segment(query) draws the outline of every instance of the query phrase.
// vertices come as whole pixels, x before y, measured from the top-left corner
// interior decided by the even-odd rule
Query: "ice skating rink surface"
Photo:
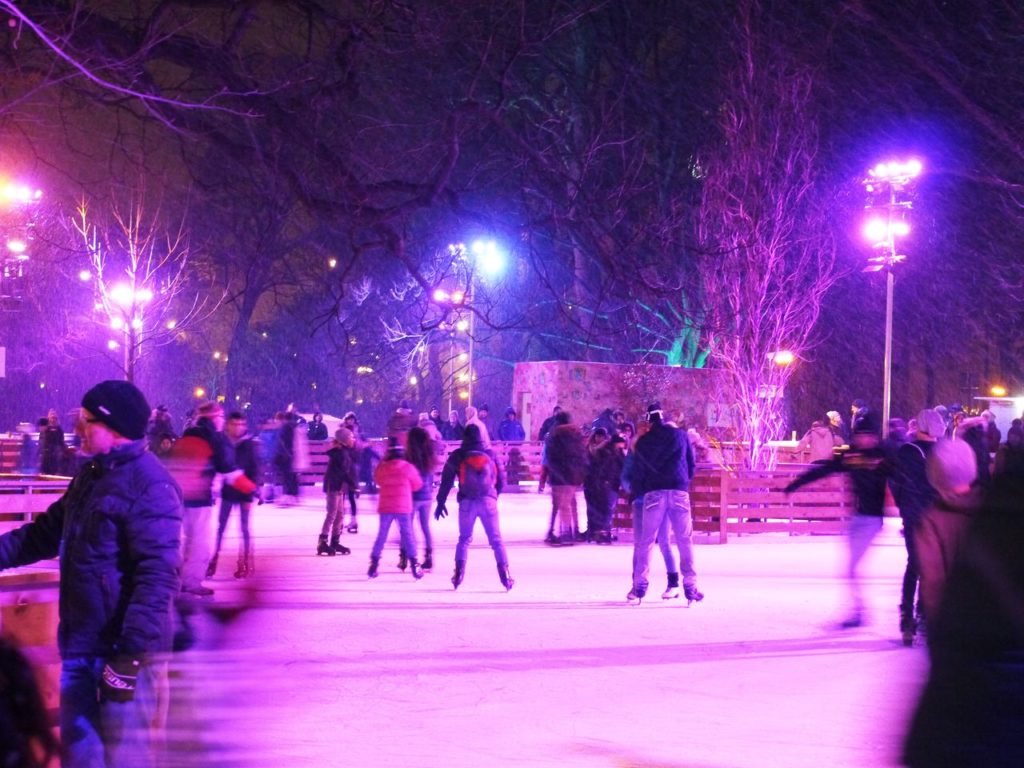
[[[313,554],[323,514],[323,493],[308,489],[299,507],[254,507],[257,576],[241,583],[232,577],[238,520],[232,519],[213,586],[217,595],[196,615],[200,645],[173,660],[169,745],[171,766],[339,766],[420,768],[506,766],[699,768],[897,766],[900,742],[928,665],[924,647],[902,648],[897,627],[897,607],[905,554],[897,519],[889,519],[861,567],[870,623],[856,630],[836,630],[845,608],[845,545],[841,536],[734,535],[726,545],[698,543],[694,557],[704,601],[687,608],[685,600],[663,601],[664,567],[656,550],[652,558],[651,591],[640,606],[628,606],[632,546],[583,544],[555,549],[542,544],[550,507],[548,495],[508,494],[500,500],[501,522],[516,587],[505,593],[481,527],[477,526],[464,584],[455,592],[450,582],[458,524],[453,516],[433,524],[435,568],[419,582],[397,569],[397,542],[386,548],[377,580],[365,577],[376,526],[372,496],[360,498],[360,533],[342,537],[354,554],[330,558]]]

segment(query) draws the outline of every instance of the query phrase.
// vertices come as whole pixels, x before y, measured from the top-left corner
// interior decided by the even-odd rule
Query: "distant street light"
[[[863,183],[869,197],[866,208],[871,214],[864,228],[864,233],[878,254],[869,258],[869,263],[864,272],[886,271],[886,300],[882,419],[883,437],[887,437],[891,405],[894,266],[906,258],[897,252],[897,238],[906,236],[910,233],[909,216],[913,204],[907,194],[908,188],[923,171],[921,160],[911,159],[904,162],[894,161],[878,164],[869,171]]]
[[[465,382],[466,388],[458,393],[459,398],[466,401],[467,406],[472,404],[474,373],[473,368],[475,340],[475,312],[472,306],[476,287],[476,274],[480,271],[487,279],[496,279],[503,273],[506,265],[506,256],[497,244],[490,240],[476,240],[469,249],[464,243],[452,243],[448,245],[448,253],[465,266],[466,290],[453,290],[449,292],[439,287],[433,293],[433,298],[436,303],[451,310],[466,308],[469,316],[457,319],[451,326],[451,331],[468,332],[468,356],[459,355],[459,361],[466,360],[466,370],[456,374],[453,350],[453,338],[450,344],[450,364],[452,368],[451,385],[449,392],[449,411],[452,406],[456,381]]]

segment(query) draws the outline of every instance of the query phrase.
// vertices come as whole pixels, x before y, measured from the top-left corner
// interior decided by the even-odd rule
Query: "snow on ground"
[[[531,493],[504,495],[499,503],[515,586],[509,594],[502,588],[481,527],[477,529],[464,584],[455,592],[449,584],[458,525],[452,517],[434,524],[436,568],[419,582],[397,569],[397,543],[386,549],[379,578],[370,582],[365,574],[376,525],[372,496],[360,500],[360,533],[343,537],[354,554],[330,558],[313,555],[323,509],[321,493],[309,491],[301,506],[255,508],[258,576],[244,587],[231,577],[236,521],[232,520],[215,586],[215,606],[252,605],[224,626],[201,614],[203,642],[174,661],[171,747],[177,764],[243,766],[561,766],[689,768],[895,766],[900,739],[928,666],[925,649],[900,646],[896,610],[905,555],[898,520],[890,519],[861,567],[873,623],[853,632],[834,629],[845,607],[844,542],[840,536],[733,535],[727,545],[699,544],[695,552],[698,581],[707,599],[688,608],[685,600],[661,601],[665,569],[654,551],[651,593],[640,606],[629,606],[631,545],[554,547],[542,545],[550,507],[549,497]]]

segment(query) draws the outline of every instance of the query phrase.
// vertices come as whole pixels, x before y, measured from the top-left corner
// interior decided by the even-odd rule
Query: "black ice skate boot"
[[[509,567],[507,563],[498,563],[497,568],[500,580],[506,591],[510,591],[514,585],[515,581],[510,575],[509,571]]]
[[[646,594],[646,588],[642,588],[634,586],[627,595],[627,603],[631,605],[639,605]]]
[[[379,558],[377,557],[370,557],[370,565],[367,574],[370,579],[378,577]]]
[[[688,606],[694,602],[701,602],[704,598],[704,594],[697,589],[695,585],[684,585],[684,595],[688,601]]]
[[[324,533],[319,536],[316,554],[319,555],[332,555],[334,554],[328,544],[328,536]]]
[[[358,533],[358,526],[357,519],[354,513],[351,518],[350,522],[346,529],[348,533],[354,534]]]
[[[451,580],[454,587],[456,590],[463,581],[465,573],[465,561],[457,561],[455,563],[455,570]]]
[[[423,572],[421,567],[418,561],[414,558],[410,558],[408,561],[410,569],[411,574],[415,580],[420,580],[423,576]]]
[[[400,550],[400,557],[398,563],[398,568],[404,572],[408,564],[408,559],[406,554],[404,550]]]
[[[211,559],[208,565],[206,572],[206,578],[211,578],[215,575],[217,568],[218,560],[218,556],[216,553]]]
[[[340,534],[333,534],[331,539],[330,548],[331,550],[330,554],[332,555],[336,554],[347,555],[351,554],[351,549],[346,547],[340,543]]]
[[[917,628],[917,621],[914,616],[912,610],[906,610],[902,604],[899,606],[900,612],[900,622],[899,626],[902,638],[903,645],[910,648],[913,644]]]
[[[679,580],[679,574],[670,572],[667,575],[667,587],[662,595],[662,599],[666,600],[671,599],[676,599],[680,597]]]
[[[425,549],[425,556],[423,561],[422,566],[423,571],[427,572],[432,570],[433,566],[432,555],[432,549]]]

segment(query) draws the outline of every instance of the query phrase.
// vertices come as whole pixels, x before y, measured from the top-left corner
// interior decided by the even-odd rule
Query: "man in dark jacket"
[[[858,627],[864,622],[863,603],[857,572],[857,567],[877,533],[882,529],[887,482],[894,470],[894,462],[881,441],[880,430],[880,419],[875,412],[865,409],[856,424],[849,451],[800,475],[784,489],[787,494],[807,484],[835,473],[846,473],[850,475],[856,511],[850,521],[848,532],[849,558],[847,576],[851,605],[849,616],[839,626],[844,629]]]
[[[61,738],[66,750],[65,766],[153,766],[161,731],[158,715],[166,704],[166,661],[161,655],[171,650],[173,602],[179,586],[182,492],[158,459],[145,450],[145,431],[150,409],[142,393],[129,382],[107,380],[88,390],[82,401],[82,449],[92,457],[75,476],[65,494],[32,522],[0,537],[0,568],[14,567],[60,556],[60,580],[58,645],[63,659],[61,677]]]
[[[545,441],[548,434],[553,427],[556,426],[556,419],[558,415],[563,409],[557,405],[553,409],[552,414],[543,421],[539,430],[538,436],[538,440],[542,442]]]
[[[641,537],[635,541],[633,587],[627,596],[627,602],[638,604],[647,593],[650,554],[666,516],[674,532],[679,553],[679,567],[683,582],[684,594],[688,602],[700,601],[705,596],[697,589],[695,571],[693,566],[692,521],[688,488],[695,472],[696,463],[693,449],[685,431],[664,423],[660,403],[648,406],[647,415],[651,428],[637,443],[627,482],[636,498],[643,498]]]
[[[525,432],[521,423],[518,421],[515,409],[510,406],[505,410],[505,419],[498,425],[497,436],[500,441],[521,441],[525,440]]]
[[[505,484],[505,471],[493,452],[484,446],[478,426],[470,423],[466,428],[461,446],[450,453],[443,469],[436,498],[437,504],[434,515],[436,521],[447,516],[446,501],[457,477],[460,483],[457,497],[459,508],[459,533],[452,584],[456,590],[462,582],[475,522],[479,518],[494,554],[500,581],[507,591],[511,590],[514,582],[510,575],[507,555],[501,536],[498,516],[497,499]]]
[[[916,416],[917,430],[913,440],[900,445],[896,453],[896,470],[890,482],[894,499],[900,512],[904,527],[904,541],[907,553],[907,560],[902,586],[902,598],[900,606],[900,630],[907,645],[912,644],[921,612],[919,600],[915,611],[915,599],[919,578],[919,565],[916,545],[920,523],[925,513],[934,504],[937,494],[926,475],[927,460],[938,439],[944,435],[945,424],[940,415],[932,409],[924,409]]]

